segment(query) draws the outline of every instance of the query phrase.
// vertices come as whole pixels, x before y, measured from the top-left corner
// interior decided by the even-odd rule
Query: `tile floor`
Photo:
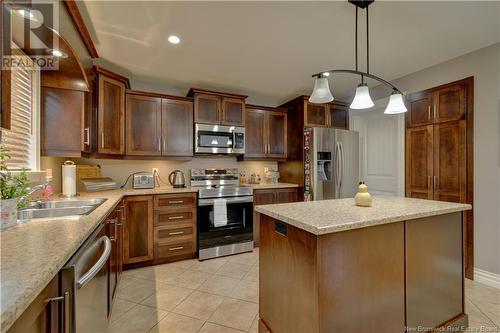
[[[131,270],[124,272],[118,291],[108,332],[132,333],[188,333],[192,332],[211,333],[225,333],[258,332],[258,248],[252,253],[248,253],[205,261],[191,260]],[[466,287],[466,311],[469,315],[471,332],[500,332],[500,290],[467,280]]]

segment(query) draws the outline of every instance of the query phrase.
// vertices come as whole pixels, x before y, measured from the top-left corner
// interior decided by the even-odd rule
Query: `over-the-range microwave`
[[[241,127],[216,125],[202,124],[196,123],[195,126],[194,138],[195,150],[195,154],[227,154],[240,155],[245,153],[245,128]]]

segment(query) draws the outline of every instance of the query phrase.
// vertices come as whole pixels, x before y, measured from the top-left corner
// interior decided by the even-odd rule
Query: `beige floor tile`
[[[470,299],[466,298],[465,299],[465,313],[469,315],[472,314],[481,314],[481,312],[479,309]]]
[[[223,265],[217,270],[215,274],[233,278],[237,279],[241,279],[251,268],[251,265],[243,264],[229,261]]]
[[[169,313],[166,317],[161,320],[158,324],[151,329],[148,333],[194,333],[198,332],[203,325],[204,322],[201,320],[177,314],[173,313]]]
[[[240,333],[245,331],[238,330],[223,326],[207,322],[206,322],[199,332],[200,333]]]
[[[487,286],[477,282],[469,280],[470,279],[465,279],[465,296],[471,299],[473,302],[478,301],[496,304],[500,304],[500,290],[492,287]]]
[[[240,280],[222,276],[218,275],[213,275],[204,282],[199,286],[198,290],[219,295],[225,296],[229,296]]]
[[[243,264],[249,265],[253,265],[257,262],[259,254],[258,255],[258,250],[253,252],[248,252],[236,255],[230,256],[229,262],[233,262]]]
[[[258,282],[251,281],[241,280],[232,291],[228,296],[232,298],[243,300],[255,303],[258,303],[259,299],[259,286]]]
[[[193,270],[200,271],[208,273],[215,273],[222,265],[226,263],[229,259],[228,257],[222,257],[220,258],[210,259],[202,261],[196,261],[189,269],[189,270]]]
[[[178,266],[173,264],[167,264],[165,265],[160,265],[152,266],[131,270],[130,273],[133,277],[146,279],[156,281],[162,281],[173,276],[179,275],[184,272],[188,268],[183,268],[182,266]]]
[[[174,262],[161,265],[160,266],[168,266],[186,270],[193,266],[197,261],[198,263],[198,259],[187,259],[189,260],[185,260]]]
[[[212,276],[212,274],[200,271],[191,270],[187,270],[181,274],[172,276],[163,281],[168,284],[192,289],[196,289],[204,282],[210,277]]]
[[[213,314],[208,320],[210,322],[240,330],[247,331],[249,330],[258,312],[258,304],[253,303],[229,298],[226,298]]]
[[[186,298],[186,299],[173,309],[172,312],[183,315],[203,320],[207,320],[224,300],[224,297],[217,295],[207,293],[203,292],[195,291]]]
[[[474,303],[484,315],[485,315],[496,325],[500,327],[500,304],[497,304],[479,301],[475,301]]]
[[[132,302],[139,303],[145,299],[150,296],[156,291],[157,285],[160,282],[145,279],[137,278],[130,278],[128,282],[117,289],[117,293],[116,297]]]
[[[259,278],[259,267],[257,266],[252,266],[252,268],[247,272],[243,278],[243,280],[258,282]]]
[[[135,307],[128,311],[123,315],[119,319],[112,322],[108,329],[108,333],[142,333],[146,332],[154,326],[167,315],[167,312],[153,308],[141,305],[136,305]]]
[[[168,285],[165,285],[157,288],[156,292],[141,302],[141,304],[149,306],[158,308],[162,310],[169,311],[179,304],[191,294],[193,290],[191,289]]]
[[[128,301],[117,298],[115,298],[113,305],[112,312],[109,321],[112,322],[131,309],[138,304]]]
[[[249,331],[249,333],[258,333],[258,328],[259,322],[258,324],[259,318],[259,317],[260,316],[256,315],[254,320]]]

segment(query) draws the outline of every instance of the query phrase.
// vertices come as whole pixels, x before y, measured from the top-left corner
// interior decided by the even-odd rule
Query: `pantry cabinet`
[[[188,93],[188,97],[192,97],[194,100],[194,122],[199,123],[219,125],[245,127],[245,122],[244,112],[245,108],[245,100],[247,96],[241,95],[218,92],[200,89],[191,88]]]
[[[287,155],[287,109],[263,107],[264,106],[248,105],[245,110],[246,133],[245,152],[244,159],[257,159],[261,160],[272,159],[285,159]]]

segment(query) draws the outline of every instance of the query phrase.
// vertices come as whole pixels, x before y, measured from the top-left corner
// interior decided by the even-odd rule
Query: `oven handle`
[[[93,266],[76,282],[77,289],[81,289],[83,287],[94,277],[95,277],[102,268],[107,262],[110,256],[111,250],[112,245],[110,239],[106,236],[102,236],[93,244],[97,244],[103,242],[104,242],[104,250],[101,256]]]
[[[246,197],[232,198],[222,198],[220,199],[225,199],[227,204],[238,203],[242,203],[253,202],[253,196],[244,196]],[[198,204],[198,206],[212,206],[214,203],[214,199],[199,199]]]

